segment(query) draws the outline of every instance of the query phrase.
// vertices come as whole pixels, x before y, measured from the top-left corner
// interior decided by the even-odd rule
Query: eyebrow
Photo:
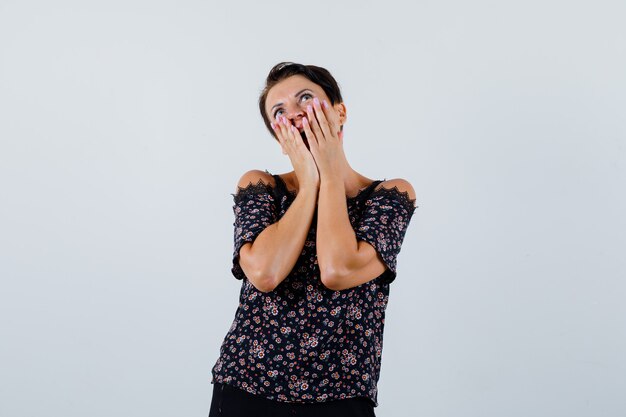
[[[296,97],[303,93],[303,92],[308,91],[313,92],[313,91],[307,88],[304,89],[295,94],[294,93],[294,97]],[[281,102],[276,104],[270,109],[270,113],[273,112],[274,108],[278,106],[282,106],[284,103]]]

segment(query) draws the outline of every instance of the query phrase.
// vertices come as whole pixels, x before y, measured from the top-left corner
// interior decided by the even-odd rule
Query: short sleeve
[[[364,210],[360,221],[355,229],[356,238],[367,242],[373,246],[380,255],[387,267],[386,271],[379,277],[383,283],[391,283],[396,277],[397,258],[408,226],[416,208],[414,199],[410,199],[407,192],[400,192],[397,187],[389,188],[383,186],[372,192],[365,202]]]
[[[231,271],[235,278],[240,280],[246,277],[239,264],[239,252],[242,246],[248,242],[253,242],[260,233],[268,226],[277,221],[277,213],[272,186],[264,183],[261,181],[256,184],[251,184],[244,188],[239,187],[237,194],[232,194],[234,201],[233,210],[235,218],[233,225],[234,227],[234,241],[233,264]]]

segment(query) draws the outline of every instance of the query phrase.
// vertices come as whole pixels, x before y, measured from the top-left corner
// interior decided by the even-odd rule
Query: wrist
[[[312,181],[310,182],[306,182],[300,183],[298,191],[299,195],[301,193],[317,193],[317,192],[319,188],[319,182],[316,182]]]
[[[345,186],[343,180],[340,176],[336,175],[329,176],[323,176],[320,183],[320,189],[324,189],[325,191],[329,191],[333,192],[335,191],[345,193]]]
[[[320,182],[324,184],[343,183],[343,179],[341,175],[335,170],[336,171],[331,171],[320,176]]]

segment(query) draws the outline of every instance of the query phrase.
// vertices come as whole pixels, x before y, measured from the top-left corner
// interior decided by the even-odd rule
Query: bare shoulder
[[[236,191],[243,188],[247,187],[251,185],[257,185],[262,182],[262,183],[271,185],[273,188],[275,185],[275,181],[271,174],[265,171],[261,170],[254,169],[246,172],[242,175],[238,182]]]
[[[381,182],[376,189],[382,188],[391,189],[395,189],[402,194],[406,195],[413,203],[416,199],[415,191],[413,187],[410,182],[404,179],[400,178],[396,178]]]

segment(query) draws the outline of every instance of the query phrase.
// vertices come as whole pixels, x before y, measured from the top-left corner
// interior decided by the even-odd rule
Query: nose
[[[288,108],[285,115],[291,122],[293,124],[298,128],[302,128],[302,119],[306,113],[303,107],[297,104],[294,104]]]

